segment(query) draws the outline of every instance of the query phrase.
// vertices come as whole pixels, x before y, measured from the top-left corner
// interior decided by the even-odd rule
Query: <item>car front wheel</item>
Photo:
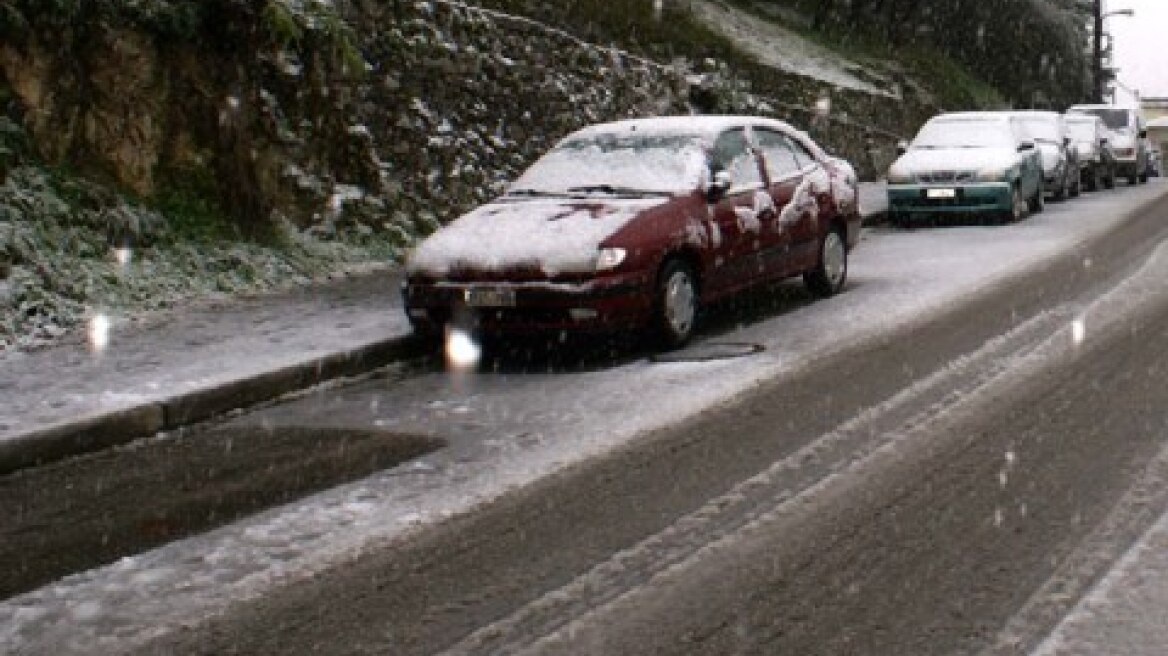
[[[847,246],[844,237],[839,229],[831,229],[825,234],[820,243],[819,256],[817,266],[804,274],[804,282],[807,288],[815,295],[821,297],[831,297],[841,290],[846,282],[848,266]]]
[[[671,259],[662,268],[657,285],[655,303],[655,327],[660,346],[666,350],[676,349],[685,344],[693,334],[697,319],[698,307],[698,289],[696,277],[692,268],[681,259]]]

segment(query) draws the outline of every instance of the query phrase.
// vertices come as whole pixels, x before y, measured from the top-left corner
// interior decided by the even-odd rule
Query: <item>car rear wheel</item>
[[[1093,165],[1090,169],[1090,173],[1086,185],[1086,190],[1093,192],[1099,190],[1103,183],[1103,178],[1098,167]]]
[[[1076,198],[1080,196],[1082,192],[1082,184],[1081,175],[1075,175],[1071,181],[1070,196],[1072,198]]]
[[[662,269],[658,279],[655,302],[654,326],[659,346],[666,350],[676,349],[685,344],[693,334],[697,319],[698,307],[698,289],[696,277],[691,266],[681,259],[674,258],[666,262]]]
[[[833,228],[826,233],[820,243],[819,256],[817,266],[804,274],[804,282],[809,291],[818,297],[831,297],[841,290],[846,282],[848,258],[846,242],[841,230],[837,228]]]
[[[1104,187],[1107,189],[1114,189],[1116,185],[1117,179],[1117,175],[1113,166],[1104,178]]]

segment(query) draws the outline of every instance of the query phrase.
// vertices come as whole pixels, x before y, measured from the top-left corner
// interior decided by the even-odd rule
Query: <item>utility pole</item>
[[[1093,0],[1093,19],[1094,23],[1093,34],[1093,102],[1102,104],[1104,95],[1102,38],[1103,34],[1103,0]]]
[[[1105,11],[1103,5],[1104,0],[1090,0],[1092,4],[1093,21],[1094,25],[1093,34],[1093,102],[1098,103],[1104,102],[1105,83],[1104,78],[1103,55],[1103,40],[1104,20],[1109,17],[1118,16],[1134,17],[1135,13],[1131,8],[1109,11]]]

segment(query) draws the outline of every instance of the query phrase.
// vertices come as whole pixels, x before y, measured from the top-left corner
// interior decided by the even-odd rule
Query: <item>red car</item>
[[[814,294],[827,297],[839,291],[846,281],[848,252],[858,241],[861,223],[854,170],[848,162],[828,156],[805,134],[778,120],[733,116],[686,116],[622,121],[588,127],[566,137],[515,181],[505,195],[459,218],[422,242],[408,259],[403,292],[406,311],[417,332],[437,333],[452,321],[471,321],[475,330],[491,334],[530,332],[651,330],[664,348],[676,348],[691,338],[701,306],[754,284],[800,275]]]

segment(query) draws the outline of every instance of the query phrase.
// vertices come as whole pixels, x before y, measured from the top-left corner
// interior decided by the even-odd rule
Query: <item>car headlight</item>
[[[901,168],[893,167],[889,169],[887,176],[887,182],[891,184],[910,184],[915,182],[915,178],[910,171]]]
[[[603,271],[613,269],[617,267],[624,262],[627,256],[627,251],[622,248],[601,248],[598,254],[596,262],[596,271]]]
[[[996,182],[1007,181],[1010,177],[1012,168],[988,168],[980,170],[977,174],[978,181],[983,182]]]

